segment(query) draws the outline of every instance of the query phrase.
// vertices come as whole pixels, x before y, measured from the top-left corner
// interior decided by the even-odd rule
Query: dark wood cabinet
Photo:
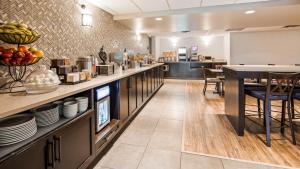
[[[35,143],[29,146],[19,153],[8,159],[0,164],[0,169],[71,169],[80,168],[88,159],[92,157],[92,121],[91,112],[69,124],[50,135],[42,138]]]
[[[32,145],[21,153],[16,155],[0,164],[0,169],[48,169],[46,160],[50,158],[49,162],[50,164],[52,159],[51,157],[47,157],[47,149],[48,147],[51,152],[54,147],[53,141],[51,147],[50,147],[49,143],[47,148],[47,139],[49,138],[45,138]],[[49,165],[49,168],[51,168],[51,165]]]
[[[143,102],[146,101],[149,95],[148,94],[148,80],[147,73],[145,72],[143,72],[142,75],[143,90]]]
[[[129,87],[129,80],[128,78],[124,78],[120,80],[120,89],[119,87],[120,95],[120,110],[119,119],[122,121],[126,120],[128,118],[129,114],[129,89],[128,91]]]
[[[155,73],[154,69],[151,69],[152,83],[152,93],[155,91],[156,87],[156,82]]]
[[[141,104],[142,106],[143,100],[143,73],[140,73],[136,75],[137,85],[137,106],[138,108]]]
[[[132,114],[135,110],[137,107],[137,93],[136,76],[132,75],[134,76],[130,76],[129,79],[129,114]]]
[[[55,149],[54,154],[55,163],[56,163],[55,169],[71,169],[80,168],[80,166],[92,156],[92,129],[92,120],[91,116],[86,116],[65,127],[57,132],[53,135],[54,149]]]
[[[151,70],[149,70],[145,73],[147,73],[147,82],[148,86],[147,84],[148,89],[147,92],[148,92],[148,96],[150,96],[153,90],[152,85],[152,77]]]

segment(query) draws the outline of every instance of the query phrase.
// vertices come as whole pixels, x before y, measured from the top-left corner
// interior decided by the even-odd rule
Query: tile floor
[[[182,139],[182,129],[184,114],[185,85],[185,81],[166,80],[165,84],[139,114],[124,132],[109,151],[99,162],[94,169],[281,169],[281,168],[263,165],[250,162],[244,162],[233,160],[205,156],[186,153],[181,151]],[[158,105],[165,105],[164,107],[156,106]]]

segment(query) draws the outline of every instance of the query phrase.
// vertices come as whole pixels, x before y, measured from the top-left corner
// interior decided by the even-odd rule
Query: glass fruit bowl
[[[27,77],[25,81],[24,86],[26,88],[26,92],[29,94],[39,94],[51,92],[56,90],[61,82],[60,81],[58,75],[53,72],[54,71],[48,70],[47,70],[45,65],[41,65],[38,69],[34,71]]]

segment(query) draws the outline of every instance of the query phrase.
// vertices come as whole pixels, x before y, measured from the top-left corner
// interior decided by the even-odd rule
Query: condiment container
[[[72,84],[74,84],[79,83],[80,79],[79,73],[77,72],[75,73],[68,73],[67,75],[66,82]]]

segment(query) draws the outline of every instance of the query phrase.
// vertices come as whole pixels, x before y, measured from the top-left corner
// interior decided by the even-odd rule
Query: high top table
[[[239,136],[244,136],[245,120],[245,105],[244,84],[244,78],[266,78],[269,72],[296,72],[300,73],[300,66],[288,65],[278,65],[274,66],[274,65],[270,66],[264,65],[228,65],[223,67],[225,78],[225,87],[226,91],[225,96],[225,112],[231,124]]]

